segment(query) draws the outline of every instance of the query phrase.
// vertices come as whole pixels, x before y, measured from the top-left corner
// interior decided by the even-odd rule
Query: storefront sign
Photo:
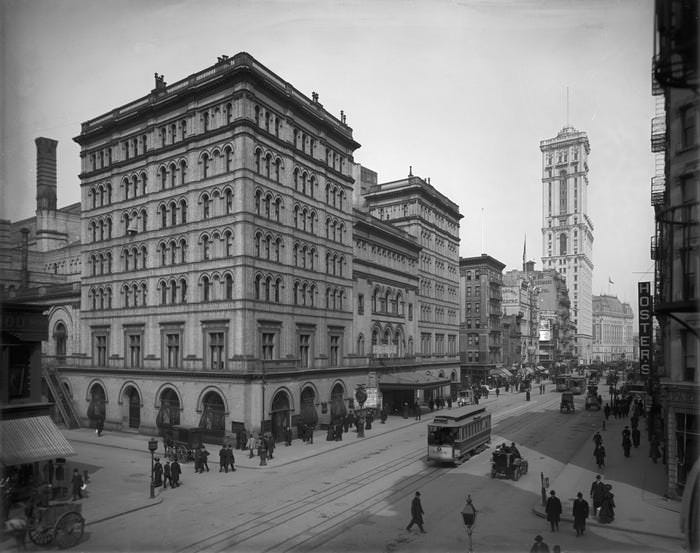
[[[366,387],[365,390],[367,395],[367,399],[363,407],[372,408],[379,408],[379,397],[378,388],[374,387]]]
[[[638,303],[639,325],[639,344],[640,374],[643,376],[649,376],[652,372],[653,338],[653,309],[651,291],[651,282],[638,282]]]

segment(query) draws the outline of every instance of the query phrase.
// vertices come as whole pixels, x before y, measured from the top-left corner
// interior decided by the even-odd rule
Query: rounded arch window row
[[[283,118],[266,107],[255,103],[253,110],[253,116],[255,124],[260,128],[279,137],[283,122]]]
[[[318,178],[310,171],[302,167],[296,166],[293,170],[292,176],[293,180],[293,184],[295,191],[311,198],[315,198],[317,194],[316,191],[318,184]]]
[[[88,193],[88,203],[93,209],[112,204],[112,183],[108,181],[103,183],[99,183],[89,188]]]
[[[372,313],[385,313],[403,316],[405,315],[405,300],[404,295],[401,290],[388,287],[383,288],[378,286],[373,289],[372,299]]]
[[[79,274],[82,266],[80,258],[76,257],[69,259],[44,264],[44,272],[56,274]]]
[[[266,259],[278,262],[281,260],[281,251],[284,246],[282,238],[278,235],[272,232],[259,229],[255,232],[254,239],[255,257]]]
[[[148,179],[147,174],[144,170],[140,172],[123,177],[121,181],[121,186],[124,200],[127,200],[138,197],[145,196],[148,190]]]
[[[204,274],[199,277],[199,284],[201,291],[200,297],[201,301],[206,302],[225,300],[230,300],[234,299],[234,282],[233,275],[227,271],[223,273],[217,271]]]
[[[345,307],[347,297],[346,292],[343,288],[337,287],[327,286],[325,294],[325,309],[332,310],[342,311]]]
[[[120,288],[122,299],[122,307],[126,308],[147,306],[148,289],[146,281],[139,281],[137,282],[131,282],[122,284]]]
[[[198,242],[200,246],[201,260],[208,260],[218,258],[232,257],[234,252],[234,234],[232,228],[226,228],[222,230],[216,230],[203,232],[200,236]]]
[[[157,208],[161,229],[187,223],[188,222],[187,211],[188,207],[187,200],[183,197],[161,202]]]
[[[202,179],[218,175],[232,172],[234,168],[234,146],[229,143],[222,146],[214,146],[200,153],[198,161],[200,166],[201,174]]]
[[[104,251],[102,252],[96,252],[91,254],[88,258],[88,268],[90,276],[96,276],[100,275],[111,274],[113,269],[113,264],[112,253],[109,251]]]
[[[255,195],[255,210],[257,215],[279,222],[281,212],[284,207],[284,204],[280,195],[261,188],[256,188]]]
[[[269,179],[277,182],[281,182],[281,173],[284,168],[281,156],[278,153],[267,150],[260,146],[257,146],[254,151],[255,172]]]
[[[184,304],[188,303],[188,287],[187,278],[184,276],[171,276],[173,277],[159,279],[157,286],[159,302],[160,305],[165,305]]]
[[[90,220],[88,224],[88,233],[91,240],[93,242],[108,240],[112,238],[113,226],[112,218],[110,216],[106,216]]]
[[[295,241],[293,248],[293,262],[294,266],[305,269],[315,270],[318,252],[316,247],[305,242]]]
[[[326,273],[330,275],[339,276],[344,276],[344,273],[346,273],[346,268],[347,264],[345,256],[343,254],[331,250],[327,252],[325,257],[326,263]]]
[[[229,184],[222,187],[214,187],[202,192],[198,199],[198,203],[201,207],[201,216],[203,220],[222,215],[229,215],[233,213],[234,207],[234,193],[233,189]]]
[[[88,292],[88,300],[92,310],[99,310],[112,309],[113,305],[112,304],[113,295],[111,286],[100,286],[98,287],[92,287]]]
[[[123,235],[133,234],[137,232],[146,232],[148,225],[148,215],[145,207],[140,209],[133,209],[129,211],[124,211],[121,216],[121,220],[123,225]]]
[[[338,184],[330,181],[326,183],[325,192],[325,203],[329,206],[342,211],[344,210],[347,195],[344,189]]]
[[[346,234],[346,230],[345,223],[337,219],[332,217],[327,217],[325,224],[326,238],[335,242],[340,243],[344,243]]]
[[[167,240],[161,240],[157,245],[157,250],[159,254],[161,266],[169,266],[186,263],[187,262],[188,246],[187,240],[183,237],[180,237]]]
[[[278,274],[266,273],[259,273],[254,276],[254,297],[256,300],[274,303],[282,303],[281,298],[284,285],[282,276]]]
[[[296,229],[314,234],[317,230],[318,226],[318,215],[314,209],[303,204],[295,204],[293,210],[293,224]]]

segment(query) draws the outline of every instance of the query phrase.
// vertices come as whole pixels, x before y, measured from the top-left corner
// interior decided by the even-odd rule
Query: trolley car
[[[486,408],[474,408],[474,406],[467,406],[441,413],[435,416],[432,422],[428,426],[428,460],[433,460],[440,463],[450,463],[459,464],[465,460],[469,459],[472,454],[481,451],[490,440],[491,432],[491,414],[486,412]]]
[[[583,394],[586,388],[586,378],[582,376],[577,376],[569,374],[564,374],[555,377],[556,392],[562,392],[569,391],[576,395]]]

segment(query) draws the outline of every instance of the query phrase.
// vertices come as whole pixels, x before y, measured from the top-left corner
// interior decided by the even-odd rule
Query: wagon
[[[516,454],[510,453],[498,449],[492,453],[491,474],[491,478],[497,478],[495,477],[511,479],[515,481],[519,480],[520,476],[528,473],[528,462]]]
[[[561,396],[560,412],[564,412],[565,409],[567,413],[575,411],[574,400],[572,392],[563,392]]]
[[[203,445],[202,438],[202,428],[198,427],[171,426],[163,432],[166,456],[172,459],[177,459],[179,463],[194,461],[194,451],[199,447]]]
[[[70,502],[51,502],[46,506],[35,506],[27,522],[27,532],[32,542],[40,546],[48,546],[54,542],[62,549],[74,546],[80,542],[84,532],[85,521],[82,515],[82,504]]]

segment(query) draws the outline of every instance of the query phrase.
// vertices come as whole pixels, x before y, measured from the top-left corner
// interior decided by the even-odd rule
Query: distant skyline
[[[554,0],[490,1],[357,0],[225,1],[47,0],[2,2],[3,38],[2,140],[4,153],[0,170],[0,217],[14,221],[32,216],[35,208],[35,137],[44,136],[58,140],[58,205],[63,206],[79,201],[79,146],[73,142],[81,123],[147,94],[153,87],[153,73],[159,72],[169,84],[216,63],[217,56],[246,51],[309,97],[316,90],[325,108],[338,117],[342,108],[360,146],[354,160],[378,173],[380,182],[404,178],[412,165],[414,175],[431,179],[431,184],[459,205],[462,215],[460,256],[469,257],[485,252],[506,264],[506,270],[522,268],[523,239],[527,234],[527,256],[541,269],[541,140],[554,137],[567,122],[566,91],[569,87],[568,123],[587,134],[590,142],[589,212],[595,228],[593,294],[612,293],[636,308],[636,282],[653,279],[648,240],[654,231],[650,194],[652,163],[650,144],[653,1],[582,0],[573,3]]]

